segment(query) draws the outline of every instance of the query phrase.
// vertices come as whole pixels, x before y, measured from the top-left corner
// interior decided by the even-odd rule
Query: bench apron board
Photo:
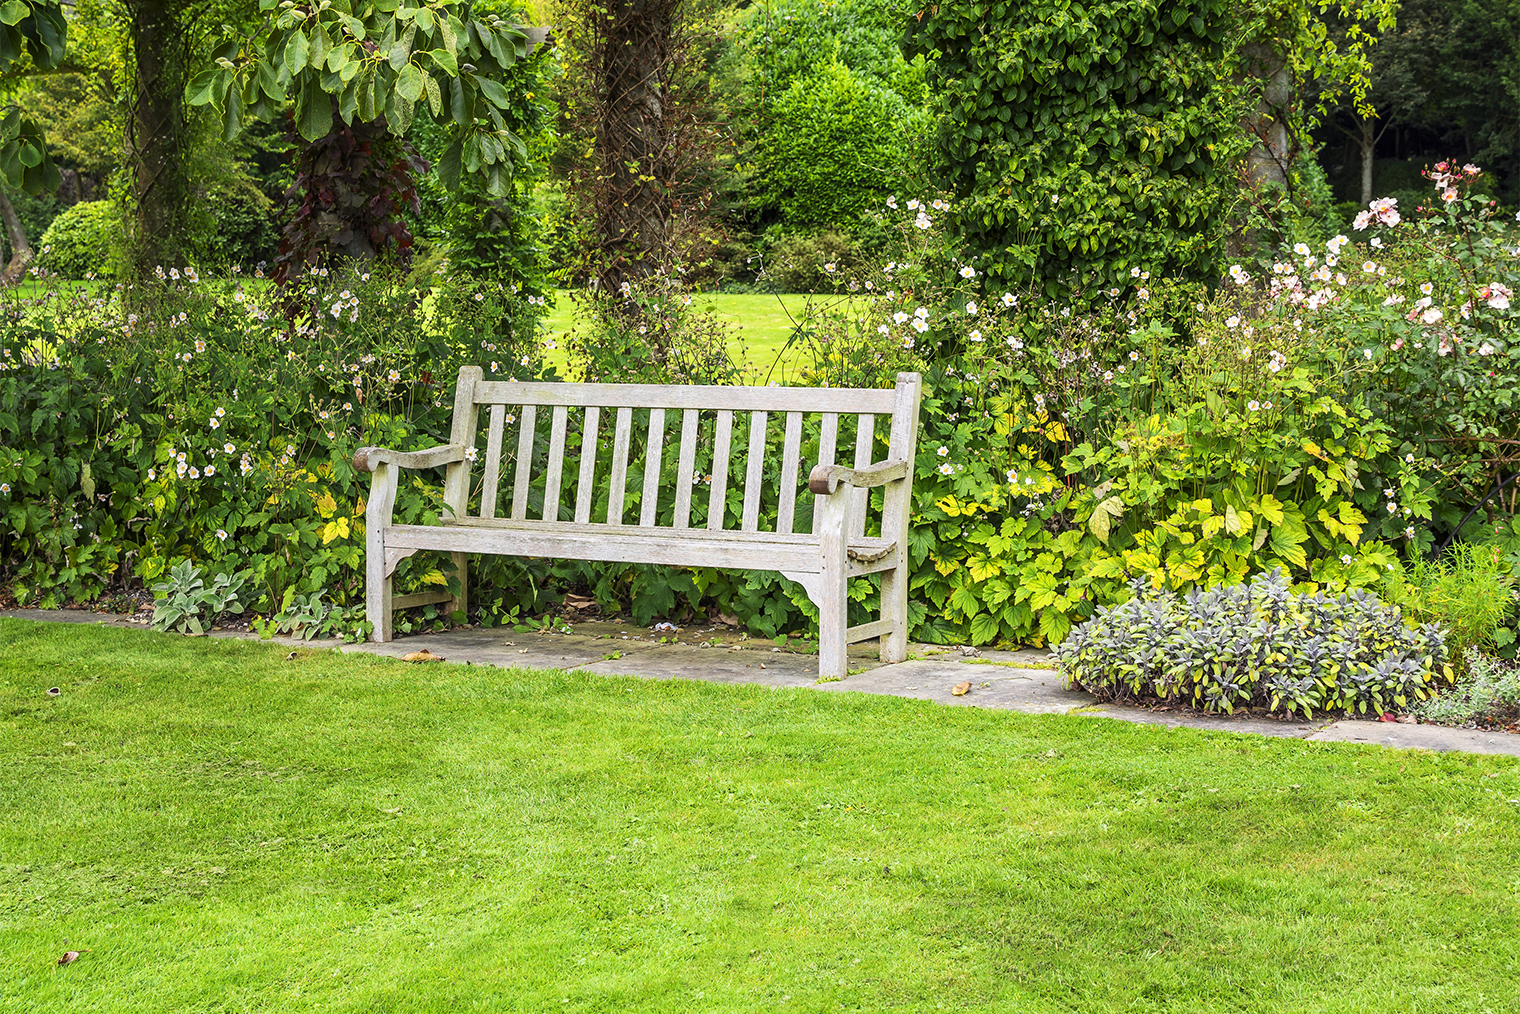
[[[907,652],[908,520],[922,378],[900,373],[894,390],[487,382],[478,367],[463,367],[457,380],[450,443],[413,453],[366,446],[354,455],[355,468],[373,473],[366,511],[366,603],[375,641],[391,640],[394,609],[447,602],[451,611],[468,611],[467,559],[470,554],[775,571],[801,584],[820,611],[820,676],[843,677],[848,643],[879,637],[882,661],[903,661]],[[394,525],[392,517],[400,470],[445,467],[444,510],[436,525]],[[451,553],[459,580],[459,594],[439,590],[393,596],[392,577],[401,560],[423,549]],[[881,573],[881,619],[849,628],[847,582],[851,577]],[[853,466],[838,465],[840,418],[854,415]],[[804,428],[817,452],[805,484],[800,487]],[[771,415],[785,416],[778,461],[767,438]],[[730,506],[729,474],[742,464],[743,486],[737,510]],[[637,523],[627,524],[630,463],[637,478]],[[484,455],[475,448],[481,407],[489,411]],[[877,419],[886,421],[885,456],[877,461]],[[734,460],[736,427],[748,444],[742,463]],[[775,508],[774,531],[759,527],[766,503]],[[705,511],[692,500],[700,481],[707,483]],[[504,447],[513,465],[510,488],[503,481]],[[811,515],[810,530],[798,532],[799,507]],[[667,417],[677,420],[680,434],[666,441]],[[882,488],[879,512],[870,512],[874,487]],[[516,426],[515,453],[510,453],[509,428]]]

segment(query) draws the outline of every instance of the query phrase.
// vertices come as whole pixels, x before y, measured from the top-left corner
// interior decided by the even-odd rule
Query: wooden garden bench
[[[844,677],[847,644],[878,637],[882,661],[904,660],[908,628],[908,535],[921,377],[900,373],[895,390],[501,382],[484,380],[477,366],[459,370],[449,444],[413,453],[366,447],[353,457],[357,470],[373,472],[366,514],[366,604],[376,642],[391,639],[393,609],[449,600],[452,610],[466,610],[467,553],[776,571],[801,584],[820,611],[820,675]],[[400,470],[445,466],[444,514],[435,526],[391,523]],[[392,597],[392,575],[401,560],[420,550],[452,552],[460,582],[458,596],[442,590]],[[847,579],[881,572],[881,618],[853,627],[847,625]],[[736,418],[747,436],[741,504],[729,504],[729,479]],[[810,502],[798,498],[804,428],[817,457],[805,486],[813,494],[810,531],[795,531]],[[693,488],[708,471],[705,521],[693,526]],[[770,414],[784,414],[784,435],[777,455],[766,438]],[[631,444],[636,450],[632,491],[637,500],[637,524],[626,524]],[[483,456],[476,451],[479,408],[490,409]],[[878,418],[887,420],[885,460],[876,460]],[[840,444],[841,415],[857,416],[854,434]],[[775,508],[775,531],[760,529],[764,501]],[[679,438],[666,441],[666,414],[679,414]],[[854,468],[835,464],[836,454],[853,443]],[[573,505],[561,494],[564,479],[577,476]],[[870,488],[883,487],[879,512],[871,509]],[[512,470],[510,508],[502,478]],[[516,452],[512,455],[507,431],[516,425]],[[538,422],[547,408],[547,440]],[[868,535],[868,512],[880,518]]]

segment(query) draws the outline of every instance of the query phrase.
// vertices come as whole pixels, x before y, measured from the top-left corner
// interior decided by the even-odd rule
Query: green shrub
[[[1211,711],[1231,712],[1244,705],[1307,716],[1318,710],[1377,714],[1425,700],[1438,676],[1452,677],[1439,629],[1429,625],[1409,630],[1398,608],[1385,606],[1372,594],[1358,589],[1339,596],[1293,594],[1280,571],[1243,584],[1191,591],[1185,598],[1138,578],[1129,585],[1134,597],[1122,605],[1100,608],[1091,620],[1075,628],[1057,651],[1058,667],[1067,680],[1105,699],[1173,701]]]
[[[1494,658],[1475,649],[1470,649],[1464,654],[1465,672],[1459,676],[1454,684],[1429,700],[1415,706],[1413,712],[1424,721],[1434,724],[1460,726],[1474,725],[1508,727],[1520,720],[1520,668],[1514,663]]]
[[[537,376],[536,320],[544,308],[498,283],[439,275],[422,291],[385,275],[316,273],[302,280],[301,296],[311,301],[293,324],[281,314],[282,294],[260,279],[205,280],[171,268],[162,282],[129,292],[106,287],[54,290],[10,308],[0,362],[0,568],[16,600],[48,607],[94,599],[110,589],[157,582],[186,561],[194,571],[249,574],[239,603],[268,614],[311,607],[320,592],[322,616],[301,626],[343,619],[346,632],[359,630],[350,607],[362,606],[365,477],[355,472],[350,459],[359,446],[427,447],[447,440],[454,377],[461,363],[484,364],[498,377]],[[487,561],[478,574],[508,607],[534,604],[538,579],[525,577],[521,561]],[[440,477],[422,473],[399,491],[396,517],[410,523],[437,509]],[[404,588],[448,583],[439,558],[417,556],[397,570]],[[194,598],[196,574],[180,571],[179,594]]]
[[[784,234],[770,244],[770,251],[765,263],[763,278],[774,291],[802,293],[834,290],[837,279],[848,273],[855,265],[859,255],[856,244],[847,236],[834,229]]]
[[[775,208],[788,226],[845,226],[894,190],[909,172],[915,137],[927,127],[928,119],[888,88],[834,60],[795,82],[772,104],[766,131],[755,152],[759,208]]]
[[[1384,590],[1384,599],[1401,607],[1410,618],[1431,623],[1446,629],[1446,642],[1454,659],[1465,659],[1472,650],[1491,653],[1514,644],[1516,632],[1507,624],[1515,603],[1515,577],[1499,545],[1460,543],[1451,547],[1442,557],[1433,561],[1418,554],[1406,564],[1401,577],[1390,576]]]
[[[120,245],[123,227],[120,210],[111,200],[77,203],[54,218],[40,241],[37,263],[40,268],[65,278],[80,279],[107,275],[112,269],[114,252]]]

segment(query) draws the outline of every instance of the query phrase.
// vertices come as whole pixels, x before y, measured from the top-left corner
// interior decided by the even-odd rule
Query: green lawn
[[[807,360],[796,348],[788,352],[785,347],[792,334],[794,322],[801,317],[808,299],[833,301],[838,297],[826,296],[712,293],[695,296],[694,303],[699,307],[712,310],[722,319],[736,325],[744,357],[756,382],[788,382]],[[549,333],[560,347],[549,354],[549,361],[565,371],[567,362],[562,337],[577,323],[577,307],[569,291],[560,290],[555,293],[556,301],[547,318]]]
[[[227,1011],[1171,1011],[1500,1012],[1520,1007],[1520,765],[1511,759],[1449,756],[1156,728],[1088,718],[1016,715],[892,698],[400,662],[273,646],[0,620],[0,808],[0,1008],[8,1012]],[[86,952],[67,968],[54,963],[66,950]]]

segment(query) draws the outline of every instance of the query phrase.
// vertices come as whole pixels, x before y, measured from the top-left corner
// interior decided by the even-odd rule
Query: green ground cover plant
[[[1466,654],[1463,673],[1458,677],[1454,685],[1438,696],[1416,706],[1414,712],[1423,720],[1437,724],[1462,726],[1477,725],[1487,728],[1498,727],[1513,730],[1520,725],[1520,669],[1514,662],[1497,659],[1471,647]]]
[[[0,620],[0,751],[7,759],[0,838],[0,997],[9,1011],[217,1009],[300,1011],[682,1011],[825,1010],[1469,1012],[1520,1004],[1513,944],[1520,923],[1513,844],[1520,830],[1520,768],[1512,758],[1446,755],[1141,726],[1073,716],[1028,716],[884,697],[440,665],[232,642]]]
[[[1454,676],[1440,629],[1430,624],[1411,630],[1399,609],[1358,588],[1339,596],[1293,594],[1280,570],[1245,583],[1191,591],[1185,599],[1140,577],[1131,584],[1132,598],[1118,606],[1101,608],[1060,644],[1056,656],[1061,674],[1071,683],[1109,700],[1162,700],[1215,712],[1247,707],[1307,717],[1324,710],[1375,716],[1419,704],[1433,694],[1438,681],[1450,682]]]

